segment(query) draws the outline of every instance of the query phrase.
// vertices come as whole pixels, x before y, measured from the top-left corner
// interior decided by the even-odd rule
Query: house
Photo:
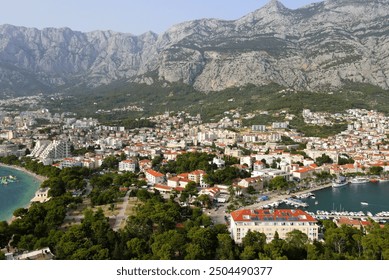
[[[207,195],[212,200],[216,199],[220,194],[220,189],[218,187],[215,187],[211,188],[205,188],[200,190],[198,194],[199,196],[203,194]]]
[[[188,183],[192,181],[186,178],[178,177],[172,177],[167,180],[167,185],[172,188],[176,188],[178,187],[185,188]]]
[[[48,197],[49,188],[41,188],[37,190],[33,199],[31,199],[31,202],[38,202],[42,203],[47,201],[51,198]]]
[[[255,231],[265,233],[268,243],[273,239],[275,232],[279,233],[279,238],[284,239],[287,237],[287,233],[294,230],[298,230],[306,234],[310,240],[318,239],[318,235],[319,227],[316,219],[304,211],[299,209],[274,209],[276,210],[260,209],[255,210],[251,209],[243,209],[232,212],[231,215],[230,232],[232,237],[236,243],[241,243],[248,231]]]
[[[343,225],[351,226],[358,229],[364,228],[362,229],[366,230],[366,228],[372,225],[370,221],[363,221],[358,219],[354,219],[350,217],[339,217],[335,219],[334,220],[335,224],[339,227]]]
[[[262,179],[259,175],[258,177],[245,178],[239,181],[237,185],[242,188],[246,189],[250,186],[257,190],[261,189],[263,188],[263,184]]]
[[[149,169],[145,171],[145,174],[147,182],[154,185],[155,184],[160,184],[164,183],[165,179],[165,178],[164,174],[158,172],[152,169]]]
[[[152,161],[147,159],[143,159],[145,160],[140,160],[139,163],[139,167],[141,172],[145,172],[147,169],[151,169],[152,167]]]
[[[312,176],[313,176],[314,170],[314,169],[308,167],[304,167],[292,172],[293,178],[295,178],[301,180],[308,178]]]
[[[158,190],[159,192],[164,194],[169,193],[173,192],[171,191],[181,192],[185,189],[180,187],[173,188],[166,185],[160,184],[155,184],[154,186],[154,190]]]
[[[225,161],[218,157],[215,157],[212,162],[213,165],[214,163],[217,167],[218,168],[223,168],[225,165]]]
[[[205,188],[209,187],[209,185],[204,182],[204,177],[206,174],[206,172],[202,170],[196,170],[194,171],[189,173],[188,175],[188,179],[200,185],[200,187]]]
[[[266,168],[266,164],[264,162],[260,161],[256,161],[253,165],[253,171],[259,171]]]

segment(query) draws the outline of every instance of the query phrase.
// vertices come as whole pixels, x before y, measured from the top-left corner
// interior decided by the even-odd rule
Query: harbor
[[[350,183],[341,187],[334,188],[331,184],[311,188],[294,194],[269,196],[268,200],[262,201],[249,207],[251,208],[263,208],[267,209],[276,208],[299,208],[303,209],[318,219],[332,219],[342,217],[347,217],[357,219],[366,220],[370,218],[378,222],[384,223],[389,221],[389,203],[386,201],[389,196],[389,183],[384,181],[379,183],[368,181],[363,181],[359,178],[358,183]]]

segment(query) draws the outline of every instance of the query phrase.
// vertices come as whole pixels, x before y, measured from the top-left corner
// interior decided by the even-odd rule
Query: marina
[[[332,186],[313,191],[300,194],[285,196],[277,200],[269,201],[265,201],[258,208],[301,208],[308,212],[318,219],[331,219],[343,216],[352,218],[363,219],[371,218],[378,222],[386,222],[389,218],[389,204],[387,200],[389,197],[389,182],[383,182],[377,183],[368,181],[367,182],[354,184],[346,182],[345,186],[336,188]]]

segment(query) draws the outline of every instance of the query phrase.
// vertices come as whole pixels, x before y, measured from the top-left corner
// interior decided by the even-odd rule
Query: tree
[[[186,247],[186,254],[185,259],[192,260],[205,260],[214,259],[215,249],[215,245],[217,245],[217,239],[214,233],[211,228],[198,228],[194,227],[189,230],[188,235],[190,241]]]
[[[288,259],[297,260],[302,260],[307,259],[307,246],[309,242],[308,237],[307,235],[298,230],[294,230],[292,231],[287,233],[286,236],[286,240],[287,244],[286,249]]]
[[[323,156],[316,158],[316,162],[318,166],[321,166],[326,163],[333,163],[333,161],[328,155],[324,154],[321,155]]]
[[[114,170],[118,169],[119,161],[117,157],[113,156],[107,156],[103,161],[101,167],[103,169],[114,169]]]
[[[183,257],[185,252],[185,246],[187,241],[184,235],[180,233],[175,230],[170,230],[160,234],[155,235],[152,237],[153,241],[151,247],[153,255],[153,259],[164,260],[179,259]]]
[[[7,246],[9,241],[11,237],[11,234],[9,226],[7,222],[5,221],[1,221],[0,224],[0,248],[3,248]]]
[[[198,197],[197,197],[196,201],[198,201],[201,205],[203,207],[210,208],[212,206],[212,202],[209,196],[205,194],[203,194]]]
[[[66,191],[65,185],[61,178],[55,177],[51,178],[50,178],[42,183],[41,187],[44,188],[48,187],[49,189],[48,195],[52,197],[58,197],[63,195]]]
[[[230,236],[227,232],[223,234],[218,234],[217,236],[218,244],[216,250],[216,259],[219,260],[232,260],[236,259],[237,255],[238,252],[233,239],[232,240]]]
[[[127,243],[127,247],[129,256],[129,258],[133,260],[137,260],[148,259],[150,255],[149,248],[149,247],[146,241],[138,237],[130,239]]]
[[[270,189],[277,190],[281,190],[287,187],[288,185],[288,183],[286,179],[282,176],[277,176],[275,177],[269,181],[269,185]]]
[[[240,255],[241,259],[250,260],[258,259],[259,255],[264,253],[264,248],[266,244],[266,235],[263,233],[255,231],[248,231],[244,238],[242,240],[243,251]]]
[[[273,260],[283,260],[287,259],[286,252],[286,241],[282,239],[279,238],[279,233],[275,232],[273,240],[269,243],[264,246],[264,250],[265,252],[264,254],[260,254],[260,259],[265,258],[263,259],[269,258]]]
[[[372,175],[380,175],[383,171],[383,167],[379,166],[372,166],[371,168],[370,166],[369,173]]]
[[[13,216],[18,217],[23,217],[28,213],[28,209],[24,208],[20,208],[16,209],[13,213]]]

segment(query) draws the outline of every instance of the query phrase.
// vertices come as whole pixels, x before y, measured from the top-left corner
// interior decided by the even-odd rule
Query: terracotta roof
[[[161,177],[165,176],[163,174],[156,171],[152,169],[148,169],[147,171],[146,169],[146,173],[148,173],[153,176],[156,177]]]
[[[293,210],[295,209],[274,209],[276,210],[260,209],[255,210],[247,209],[241,209],[243,210],[238,210],[231,213],[232,219],[236,222],[251,221],[255,220],[264,221],[282,221],[305,222],[316,222],[317,220],[307,213],[299,209]]]
[[[206,173],[206,172],[202,170],[196,170],[194,171],[189,173],[189,174],[194,175],[202,175],[200,174],[205,175]]]

